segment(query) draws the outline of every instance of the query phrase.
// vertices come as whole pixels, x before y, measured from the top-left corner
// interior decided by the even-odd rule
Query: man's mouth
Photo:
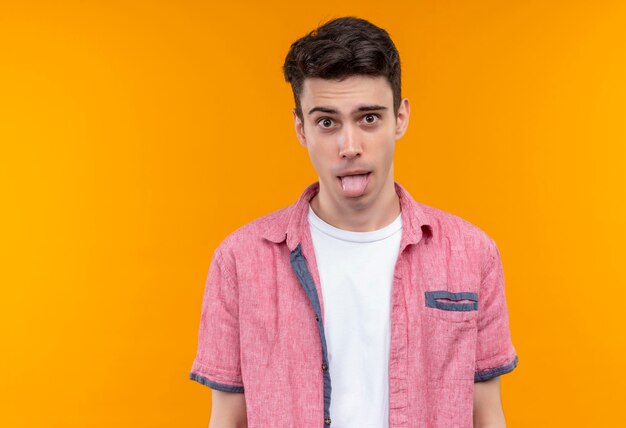
[[[371,172],[360,171],[352,172],[337,177],[340,182],[341,187],[345,195],[349,197],[356,197],[360,196],[365,192],[369,179]]]

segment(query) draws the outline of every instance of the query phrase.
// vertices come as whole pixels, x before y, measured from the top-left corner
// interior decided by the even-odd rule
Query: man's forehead
[[[382,105],[390,107],[393,103],[393,95],[391,86],[384,76],[355,75],[339,79],[307,78],[304,80],[300,99],[303,109],[319,106],[348,107],[353,108],[359,105]]]

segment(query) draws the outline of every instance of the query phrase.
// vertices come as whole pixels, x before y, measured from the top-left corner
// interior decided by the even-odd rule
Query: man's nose
[[[360,141],[357,134],[352,127],[346,126],[343,131],[338,137],[339,139],[338,143],[339,147],[339,154],[342,158],[346,158],[350,159],[361,155],[362,151],[362,147]]]

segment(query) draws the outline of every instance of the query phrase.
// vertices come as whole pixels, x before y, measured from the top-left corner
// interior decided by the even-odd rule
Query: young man
[[[415,427],[436,428],[505,427],[498,377],[516,368],[517,356],[510,337],[501,260],[495,242],[479,228],[458,217],[415,201],[393,178],[394,143],[404,135],[409,121],[409,101],[400,97],[400,61],[395,47],[387,32],[360,18],[339,18],[322,26],[292,44],[284,65],[285,79],[291,83],[295,99],[294,120],[297,138],[307,150],[320,181],[309,186],[293,205],[249,223],[226,238],[215,252],[209,270],[203,301],[198,350],[189,378],[213,389],[211,427]]]

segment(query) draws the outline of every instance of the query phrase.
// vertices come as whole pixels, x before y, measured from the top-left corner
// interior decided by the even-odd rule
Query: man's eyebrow
[[[359,112],[370,111],[374,111],[387,110],[387,107],[379,105],[366,105],[360,107],[356,109],[353,113]]]
[[[359,107],[352,112],[353,114],[355,113],[367,111],[376,111],[387,110],[387,107],[379,105],[365,105]],[[321,112],[329,114],[338,114],[338,112],[335,108],[321,106],[317,106],[308,111],[308,116],[315,112]]]
[[[338,112],[337,110],[330,107],[318,106],[309,110],[308,115],[310,115],[315,112],[321,112],[331,114],[337,114]]]

